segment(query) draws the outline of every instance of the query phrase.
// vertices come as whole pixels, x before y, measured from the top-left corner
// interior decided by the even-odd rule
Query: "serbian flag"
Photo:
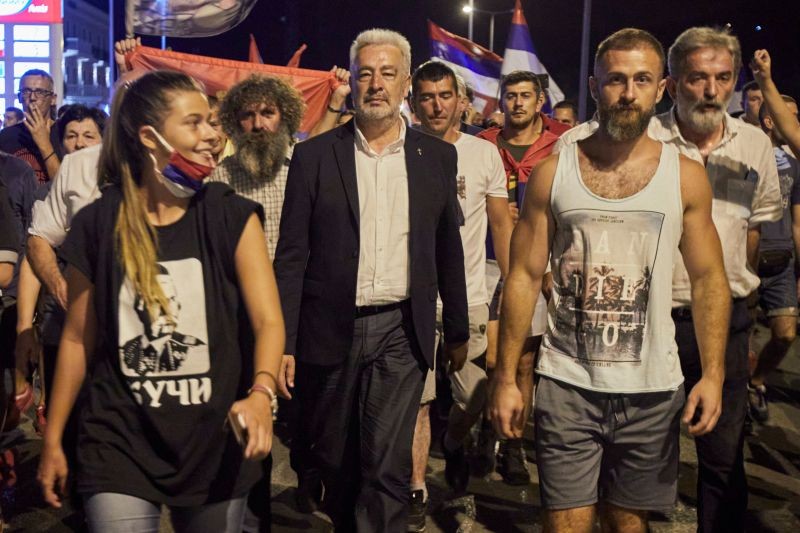
[[[331,94],[338,85],[334,74],[330,72],[261,64],[208,57],[140,46],[126,56],[126,62],[129,69],[142,73],[160,69],[169,69],[179,71],[189,75],[204,84],[207,94],[215,95],[220,91],[226,91],[235,84],[254,74],[279,77],[291,83],[302,95],[307,107],[300,128],[300,132],[308,132],[323,116]]]
[[[205,37],[217,35],[235,27],[248,16],[257,0],[126,0],[126,30],[129,35],[136,34],[175,37]]]
[[[431,48],[431,59],[443,62],[464,78],[474,91],[475,97],[473,107],[483,115],[487,116],[497,108],[499,89],[499,80],[501,72],[502,58],[485,48],[467,39],[448,32],[428,19],[428,24]]]
[[[548,99],[544,106],[551,106],[563,100],[564,94],[538,58],[535,52],[527,23],[521,7],[520,0],[516,0],[514,12],[503,59],[501,73],[505,75],[516,70],[524,70],[549,76]]]
[[[743,104],[743,99],[744,95],[743,92],[744,86],[748,81],[747,73],[745,72],[749,69],[741,68],[738,76],[733,95],[729,103],[727,110],[728,114],[741,113],[744,111]]]

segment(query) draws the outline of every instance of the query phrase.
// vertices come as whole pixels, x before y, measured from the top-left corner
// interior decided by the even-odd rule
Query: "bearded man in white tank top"
[[[514,376],[548,259],[555,284],[537,372],[539,376],[535,405],[536,445],[546,531],[593,532],[599,502],[600,519],[614,531],[646,532],[648,510],[671,510],[677,495],[679,423],[683,421],[693,435],[711,431],[720,415],[725,345],[731,298],[723,266],[720,242],[711,218],[711,191],[703,166],[680,155],[674,147],[649,138],[645,131],[665,88],[663,47],[649,32],[628,28],[611,35],[598,46],[590,89],[597,103],[600,127],[592,136],[546,159],[533,170],[522,213],[512,237],[510,267],[501,316],[500,353],[491,389],[490,412],[496,430],[513,438],[523,403]],[[686,397],[671,316],[672,264],[679,251],[688,270],[696,328],[702,354],[703,376]]]

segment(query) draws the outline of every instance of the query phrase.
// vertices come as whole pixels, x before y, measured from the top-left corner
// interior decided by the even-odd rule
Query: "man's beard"
[[[626,142],[634,140],[640,137],[647,130],[650,120],[655,113],[655,106],[644,111],[638,104],[617,104],[609,106],[600,103],[598,107],[598,114],[601,127],[610,138],[616,142]]]
[[[357,106],[355,110],[355,115],[358,121],[362,123],[367,122],[378,122],[388,120],[394,118],[398,118],[400,114],[399,106],[392,106],[388,98],[384,98],[377,96],[367,96],[362,104]],[[377,99],[385,101],[390,105],[374,108],[367,105],[371,99]]]
[[[517,117],[512,114],[506,115],[506,122],[510,127],[511,129],[518,130],[523,130],[527,128],[535,121],[538,116],[537,112],[529,115],[527,114],[520,117]]]
[[[266,130],[247,132],[241,132],[232,138],[236,151],[234,156],[246,173],[252,180],[260,182],[269,182],[273,181],[284,164],[291,137],[284,126],[280,125],[277,132],[270,132]]]
[[[690,97],[684,96],[679,90],[676,100],[678,118],[696,132],[703,135],[707,135],[716,131],[723,122],[728,104],[730,100],[730,95],[725,102],[719,99],[709,100],[705,99],[695,100]]]

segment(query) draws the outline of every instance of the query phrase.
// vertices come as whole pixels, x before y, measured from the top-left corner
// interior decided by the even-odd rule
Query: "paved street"
[[[796,343],[780,370],[770,379],[771,418],[767,424],[756,426],[754,435],[748,437],[745,451],[750,497],[746,528],[749,532],[800,533],[800,346]],[[453,499],[447,490],[443,475],[444,462],[439,458],[431,457],[428,477],[431,502],[427,532],[541,532],[539,524],[539,490],[535,464],[531,465],[533,483],[523,488],[506,486],[497,474],[472,479],[469,488],[470,496]],[[28,421],[22,429],[4,439],[5,444],[13,443],[18,452],[15,486],[3,492],[1,502],[12,531],[49,532],[66,532],[81,531],[80,518],[69,509],[56,511],[43,508],[34,479],[40,444]],[[294,475],[288,464],[288,450],[279,442],[275,443],[273,477],[273,532],[329,531],[331,526],[320,516],[298,514],[293,508]],[[695,531],[694,512],[697,462],[692,439],[685,434],[681,438],[681,458],[680,501],[675,511],[668,516],[652,516],[652,531],[658,533]],[[756,337],[758,346],[766,341],[769,332],[759,327]],[[165,519],[162,531],[170,531]]]

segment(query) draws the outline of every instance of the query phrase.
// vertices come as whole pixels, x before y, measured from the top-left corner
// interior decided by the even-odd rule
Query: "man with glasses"
[[[17,96],[22,105],[25,118],[23,122],[4,129],[0,133],[0,150],[21,158],[32,167],[40,184],[46,183],[54,177],[60,165],[61,153],[61,145],[56,128],[53,128],[54,122],[53,114],[56,98],[53,79],[46,71],[33,69],[25,72],[20,79]]]

